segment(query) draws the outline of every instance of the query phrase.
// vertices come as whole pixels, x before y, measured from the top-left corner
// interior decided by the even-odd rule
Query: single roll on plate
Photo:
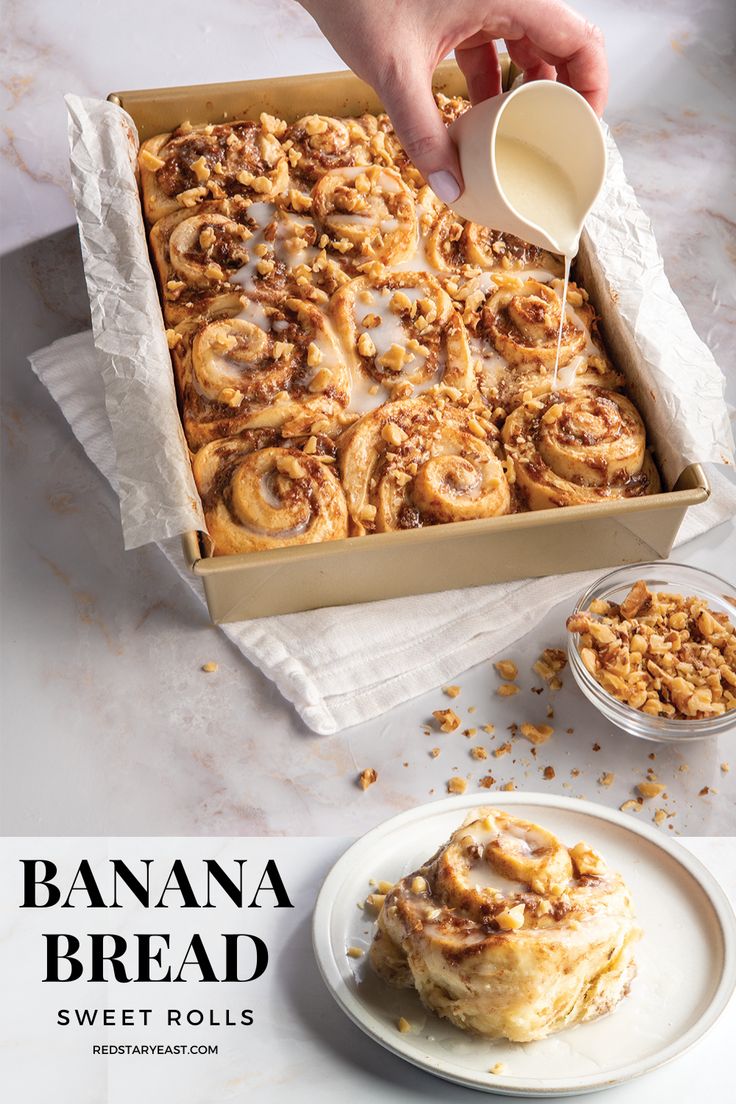
[[[535,510],[653,494],[660,489],[659,477],[646,445],[646,432],[640,416],[629,399],[616,392],[595,388],[583,388],[570,392],[559,392],[526,402],[511,413],[504,424],[502,435],[507,455],[512,462],[517,488],[529,509]]]
[[[208,529],[216,555],[265,550],[344,538],[348,536],[347,511],[343,491],[328,461],[332,457],[306,453],[296,448],[273,445],[257,448],[259,434],[210,442],[197,452],[192,462],[195,481],[202,500]]]
[[[521,1042],[536,1040],[611,1011],[628,992],[636,971],[632,948],[640,936],[628,887],[619,874],[610,871],[601,856],[581,842],[568,850],[551,832],[496,808],[477,809],[426,864],[397,883],[384,898],[370,955],[372,966],[385,981],[397,987],[415,988],[425,1006],[460,1028],[486,1037]]]

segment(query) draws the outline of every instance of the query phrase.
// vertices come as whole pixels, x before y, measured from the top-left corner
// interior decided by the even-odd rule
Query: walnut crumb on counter
[[[496,695],[504,697],[508,697],[516,695],[519,691],[519,686],[514,683],[501,683],[496,690]]]
[[[547,742],[553,734],[554,730],[552,726],[545,724],[535,725],[528,723],[523,723],[520,727],[521,735],[530,741],[533,745],[539,745]]]
[[[723,774],[727,774],[730,770],[730,766],[729,762],[725,761],[720,764],[720,769]]]
[[[467,784],[466,780],[458,776],[453,776],[447,783],[447,791],[451,794],[463,794],[467,788]]]
[[[435,758],[439,757],[441,750],[439,747],[433,747],[429,753],[430,757]]]
[[[554,767],[550,766],[545,767],[542,772],[544,780],[550,780],[554,779],[556,775]]]
[[[365,791],[370,786],[376,782],[378,777],[377,771],[373,768],[366,768],[358,775],[358,785]]]
[[[481,726],[483,731],[491,735],[495,733],[495,724],[486,724]]]
[[[206,673],[213,673],[217,671],[219,666],[216,662],[211,661],[203,664],[201,670]]]
[[[642,809],[643,803],[642,797],[637,799],[631,799],[624,801],[620,807],[620,811],[629,812],[638,812]]]
[[[442,732],[451,732],[456,730],[460,724],[460,718],[453,710],[449,709],[433,710],[433,715],[437,722]]]
[[[461,687],[458,685],[450,685],[442,689],[443,693],[447,696],[454,699],[460,695],[461,691]]]
[[[663,793],[665,789],[665,785],[652,781],[646,781],[637,784],[636,789],[642,798],[649,799],[658,796]]]
[[[612,772],[603,772],[598,780],[598,784],[602,786],[609,787],[612,785],[615,779],[615,774]]]
[[[514,781],[509,781],[500,787],[501,791],[510,792],[516,790],[516,785]]]
[[[513,682],[516,678],[518,674],[518,669],[517,665],[513,660],[505,659],[494,663],[494,667],[502,679],[509,682]]]
[[[470,753],[471,757],[477,760],[484,760],[488,758],[488,752],[484,747],[480,746],[475,746],[470,749]]]
[[[491,775],[486,775],[481,778],[478,783],[481,788],[490,789],[495,783],[495,778]]]
[[[497,758],[509,753],[512,749],[512,746],[510,742],[507,742],[494,749],[492,754]]]

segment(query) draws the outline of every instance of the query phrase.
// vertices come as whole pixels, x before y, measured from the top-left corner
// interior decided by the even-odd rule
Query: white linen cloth
[[[509,647],[535,624],[556,602],[575,597],[602,572],[595,571],[492,585],[355,606],[339,607],[220,626],[244,656],[272,680],[310,728],[327,735],[377,716],[403,702],[456,677],[467,668]],[[114,487],[115,453],[105,402],[101,370],[91,331],[62,339],[30,356],[33,370],[49,390],[90,459]],[[678,546],[736,515],[736,488],[716,469],[708,471],[713,491],[710,501],[688,512],[677,541]],[[184,564],[179,537],[158,544],[175,568],[203,601],[201,586]]]

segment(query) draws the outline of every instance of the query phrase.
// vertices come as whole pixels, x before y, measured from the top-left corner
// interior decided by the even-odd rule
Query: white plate
[[[484,792],[455,797],[421,806],[386,821],[354,844],[333,867],[320,890],[313,921],[314,950],[323,979],[341,1008],[367,1035],[398,1056],[431,1073],[464,1086],[505,1095],[536,1096],[574,1095],[610,1087],[648,1072],[685,1052],[715,1023],[736,985],[736,918],[721,888],[702,864],[678,844],[624,814],[586,802],[552,795]],[[511,807],[515,814],[545,826],[570,847],[581,839],[600,850],[610,866],[622,873],[630,888],[644,936],[637,949],[638,973],[630,993],[610,1015],[531,1044],[488,1041],[467,1035],[424,1009],[414,991],[392,989],[373,974],[366,955],[355,960],[345,953],[350,945],[369,949],[374,924],[357,906],[370,891],[369,879],[396,881],[422,864],[459,826],[470,809],[482,806]],[[411,1033],[401,1034],[395,1025],[401,1015],[412,1025]],[[500,1076],[488,1072],[497,1061],[506,1067]]]

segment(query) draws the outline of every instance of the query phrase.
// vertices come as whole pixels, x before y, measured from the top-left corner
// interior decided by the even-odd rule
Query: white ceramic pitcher
[[[558,82],[541,80],[522,84],[508,92],[479,103],[460,116],[450,127],[451,136],[457,145],[465,187],[463,193],[451,206],[463,217],[498,230],[514,234],[528,242],[559,254],[567,252],[565,244],[550,237],[542,225],[525,217],[515,208],[513,191],[503,187],[496,160],[496,145],[499,138],[508,138],[525,143],[561,169],[573,187],[573,222],[577,222],[577,237],[603,183],[606,170],[606,149],[600,122],[589,104],[579,93]]]

